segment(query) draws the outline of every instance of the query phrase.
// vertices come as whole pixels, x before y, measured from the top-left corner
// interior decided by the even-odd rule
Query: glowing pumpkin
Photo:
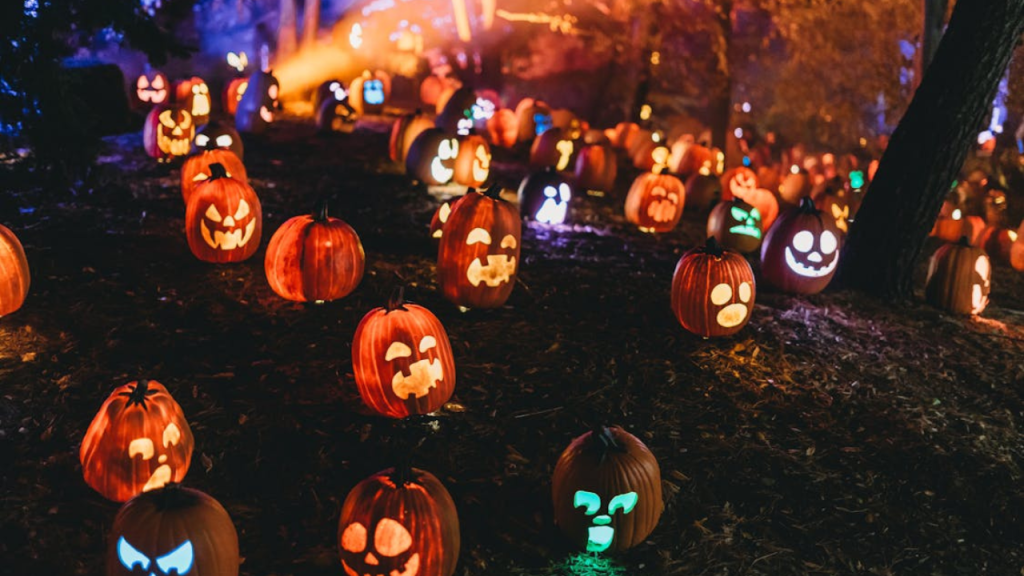
[[[572,195],[572,189],[568,180],[549,166],[543,170],[529,174],[522,181],[518,190],[518,197],[520,212],[526,218],[545,224],[563,224],[566,220]]]
[[[929,262],[925,291],[925,299],[931,305],[955,314],[980,314],[988,304],[991,285],[991,263],[984,250],[970,245],[965,237],[958,242],[943,245],[934,253]]]
[[[459,138],[459,151],[456,157],[454,169],[454,181],[464,186],[476,188],[485,184],[489,180],[491,165],[491,154],[489,146],[482,136],[471,134]]]
[[[640,136],[641,129],[639,125],[631,122],[621,122],[612,129],[606,132],[613,147],[624,150],[630,150],[636,143]]]
[[[676,177],[665,174],[644,173],[637,177],[630,188],[625,203],[625,214],[628,221],[638,226],[641,231],[659,233],[668,232],[675,228],[681,218],[686,198],[686,192],[683,183]]]
[[[222,104],[226,113],[233,116],[236,114],[239,104],[248,88],[249,78],[235,78],[230,81],[225,88],[222,94]]]
[[[525,98],[517,105],[515,114],[517,119],[517,142],[530,142],[545,131],[553,126],[551,115],[551,109],[545,103],[528,98]]]
[[[671,304],[673,312],[683,327],[692,333],[705,338],[732,335],[742,329],[750,319],[755,302],[756,288],[752,268],[743,256],[735,252],[724,250],[714,238],[710,237],[705,245],[686,252],[679,261],[673,276],[671,291]]]
[[[518,120],[514,112],[509,109],[500,109],[491,118],[486,121],[487,132],[490,142],[495,145],[506,148],[511,148],[516,144],[518,136]]]
[[[175,101],[178,106],[186,110],[192,115],[193,121],[197,127],[203,126],[208,123],[212,106],[212,101],[208,85],[202,78],[194,77],[178,82],[175,86]]]
[[[169,83],[167,77],[161,72],[147,69],[147,71],[140,75],[136,80],[135,86],[132,92],[133,96],[133,101],[138,109],[147,109],[153,106],[164,104],[168,101],[168,97]]]
[[[367,70],[352,81],[349,91],[349,101],[353,109],[360,115],[371,114],[381,114],[389,98],[391,89],[391,79],[389,75],[382,71],[371,72]]]
[[[196,127],[189,112],[183,109],[155,106],[149,113],[144,123],[143,138],[144,148],[149,156],[160,161],[167,161],[175,157],[188,156],[195,133]]]
[[[279,82],[270,71],[258,71],[249,77],[246,84],[246,88],[239,101],[235,113],[235,125],[237,130],[242,133],[260,134],[266,131],[275,118],[275,112],[279,107],[278,97],[280,89]]]
[[[722,190],[722,200],[730,200],[735,197],[744,198],[758,189],[758,181],[756,173],[749,168],[743,167],[738,167],[730,170],[721,176]]]
[[[243,164],[235,154],[229,150],[213,149],[191,156],[184,162],[181,172],[181,190],[184,201],[187,205],[189,199],[196,186],[210,179],[212,175],[210,165],[219,164],[223,166],[227,175],[247,185],[248,181],[246,170]]]
[[[202,261],[217,263],[230,263],[242,261],[252,256],[258,248],[262,231],[262,208],[255,192],[248,184],[227,175],[223,165],[213,164],[209,166],[210,177],[194,189],[187,202],[185,222],[188,245],[193,254]]]
[[[575,144],[561,128],[554,127],[545,131],[534,140],[530,152],[530,166],[536,168],[552,167],[558,171],[564,171],[570,168],[574,160]]]
[[[413,141],[406,157],[406,171],[408,175],[417,179],[430,186],[439,186],[451,182],[454,177],[456,160],[459,153],[459,141],[455,136],[448,134],[437,128],[433,128],[422,131]]]
[[[609,192],[613,189],[617,175],[617,160],[615,152],[609,145],[599,144],[585,145],[580,149],[576,159],[575,168],[576,188],[583,190],[594,190],[604,192]]]
[[[839,260],[840,234],[833,218],[824,216],[814,205],[810,198],[804,198],[798,209],[789,211],[780,216],[765,236],[761,249],[763,279],[782,292],[797,294],[815,294],[824,289],[833,277]]]
[[[193,154],[217,149],[230,150],[240,160],[244,160],[244,146],[240,134],[231,126],[216,121],[206,124],[201,133],[196,134],[193,141]]]
[[[404,164],[410,148],[418,135],[427,130],[435,127],[432,119],[417,111],[416,113],[402,116],[393,124],[389,140],[389,156],[395,163]]]
[[[12,313],[20,308],[27,296],[30,284],[30,274],[28,262],[22,244],[12,231],[0,224],[0,317]]]
[[[750,253],[760,247],[763,236],[763,225],[760,212],[756,208],[737,198],[730,201],[724,201],[715,206],[709,214],[707,225],[707,235],[714,238],[723,247],[743,253]]]

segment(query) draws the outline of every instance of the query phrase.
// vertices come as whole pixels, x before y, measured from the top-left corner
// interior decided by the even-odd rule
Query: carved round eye
[[[732,296],[732,289],[727,283],[722,283],[717,285],[712,289],[710,297],[712,303],[719,306],[723,305],[731,300]]]
[[[750,283],[746,282],[742,282],[738,289],[739,296],[741,301],[745,303],[749,302],[751,298],[752,294],[752,288]]]
[[[216,144],[220,147],[224,147],[224,148],[232,146],[233,141],[232,137],[228,134],[224,134],[216,137]]]
[[[207,146],[209,142],[209,137],[204,134],[200,134],[196,136],[195,141],[196,145],[201,148]]]
[[[555,188],[551,186],[546,186],[543,192],[546,197],[550,198],[554,198],[557,194],[557,192]]]
[[[517,242],[516,238],[512,235],[507,235],[502,238],[500,245],[501,248],[514,249],[517,247]]]
[[[981,277],[983,279],[987,281],[990,276],[990,271],[991,271],[989,259],[985,256],[979,256],[975,263],[975,270]]]
[[[140,76],[137,81],[137,88],[140,89],[144,89],[149,87],[149,83],[145,76]]]
[[[271,85],[268,89],[267,93],[270,98],[272,99],[276,99],[278,97],[278,93],[279,89],[277,85]]]
[[[800,252],[809,252],[813,246],[814,242],[813,234],[809,231],[804,230],[797,233],[794,237],[792,243],[793,247]]]
[[[192,88],[192,93],[194,94],[198,94],[200,93],[200,89],[199,85],[193,85]]]
[[[570,200],[571,194],[568,184],[562,183],[559,187],[559,194],[562,202],[567,202]]]
[[[160,76],[158,76],[152,81],[151,86],[153,89],[160,90],[164,88],[164,79]]]
[[[825,254],[830,254],[836,250],[838,244],[836,236],[831,231],[823,231],[820,241],[821,250]]]
[[[346,527],[341,536],[341,545],[344,550],[354,553],[362,552],[366,548],[367,538],[367,529],[361,524],[357,522]]]
[[[408,550],[412,545],[412,539],[411,535],[407,529],[399,523],[389,518],[384,518],[377,525],[375,531],[374,542],[376,551],[382,555],[388,557],[396,556]]]

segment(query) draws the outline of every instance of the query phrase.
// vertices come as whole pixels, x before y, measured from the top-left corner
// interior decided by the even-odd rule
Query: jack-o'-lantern
[[[457,138],[436,128],[432,128],[423,131],[415,138],[408,151],[406,158],[406,171],[408,175],[417,179],[430,186],[439,186],[451,182],[454,176],[456,159],[459,153],[459,142]]]
[[[687,198],[687,206],[701,214],[706,214],[718,204],[721,198],[722,192],[721,184],[719,178],[709,174],[704,174],[696,173],[687,180],[685,185]]]
[[[240,562],[237,532],[227,512],[215,499],[200,491],[183,487],[175,483],[169,483],[165,487],[140,494],[123,505],[115,517],[109,540],[106,571],[106,576],[202,576],[208,574],[219,576],[238,576]]]
[[[136,79],[133,100],[138,108],[144,109],[157,105],[165,104],[168,100],[168,93],[169,85],[167,77],[161,72],[152,70],[147,70]]]
[[[474,128],[473,107],[476,101],[476,96],[474,91],[468,87],[462,87],[452,93],[439,112],[435,122],[436,127],[448,132],[463,136],[469,134]]]
[[[676,177],[665,174],[644,173],[635,179],[628,193],[625,203],[625,214],[628,221],[638,226],[641,231],[659,233],[668,232],[675,228],[681,217],[686,199],[686,192],[683,183]]]
[[[270,71],[258,71],[249,77],[246,88],[238,104],[235,114],[235,124],[238,132],[259,134],[265,132],[275,118],[275,111],[279,106],[278,98],[280,89],[279,82]]]
[[[0,317],[11,313],[19,309],[27,296],[30,284],[30,274],[28,262],[22,244],[12,231],[0,224]]]
[[[192,115],[193,121],[197,127],[205,125],[209,120],[212,105],[212,101],[208,85],[199,77],[192,78],[180,81],[175,85],[175,101],[178,106],[186,110]]]
[[[435,107],[441,94],[449,85],[449,81],[438,76],[434,75],[429,75],[421,82],[419,92],[421,102],[426,105]]]
[[[460,548],[459,520],[451,496],[437,478],[425,471],[409,467],[382,471],[360,482],[345,498],[339,521],[338,538],[342,568],[346,576],[451,576],[455,571]]]
[[[244,160],[244,146],[240,135],[232,126],[215,121],[206,125],[201,132],[195,135],[193,143],[193,153],[199,153],[207,151],[220,149],[231,150],[239,160]]]
[[[327,201],[323,201],[314,214],[294,217],[285,222],[272,236],[267,249],[265,260],[265,273],[271,288],[281,297],[291,301],[320,303],[340,299],[352,292],[362,279],[365,262],[365,254],[359,238],[355,231],[343,221],[328,215]]]
[[[810,198],[803,198],[799,208],[782,214],[765,236],[761,250],[763,278],[772,286],[786,293],[801,294],[815,294],[824,289],[833,277],[839,258],[839,232],[832,217],[824,215],[816,209]]]
[[[925,291],[925,299],[931,305],[955,314],[980,314],[988,304],[991,285],[991,263],[984,250],[970,245],[965,237],[958,242],[943,245],[934,253],[929,262]]]
[[[517,121],[517,142],[530,142],[553,126],[551,116],[551,108],[544,103],[526,97],[517,105],[515,113]]]
[[[181,409],[162,384],[155,381],[140,380],[115,389],[102,406],[88,428],[80,448],[80,459],[86,483],[103,496],[113,501],[124,502],[140,493],[159,488],[170,482],[181,482],[189,468],[194,445],[192,433]]]
[[[475,130],[480,133],[486,133],[488,121],[501,109],[501,99],[499,95],[496,91],[489,89],[486,89],[475,92],[475,101],[471,107]]]
[[[715,153],[712,149],[696,144],[687,147],[674,171],[683,177],[688,179],[697,174],[706,175],[713,175],[717,173],[717,163]]]
[[[529,174],[522,181],[518,190],[518,198],[521,215],[526,218],[545,224],[563,224],[566,220],[572,195],[572,189],[568,180],[550,166],[543,170]]]
[[[1007,218],[1007,197],[1005,191],[998,189],[990,189],[986,194],[984,201],[984,210],[985,220],[988,225],[995,226],[1005,226]]]
[[[211,174],[209,178],[194,188],[187,202],[185,222],[188,245],[195,256],[202,261],[217,263],[230,263],[243,261],[255,253],[260,243],[262,228],[262,209],[256,193],[248,184],[227,175],[224,165],[212,164],[208,168]]]
[[[443,235],[443,229],[450,215],[453,206],[460,198],[457,200],[447,201],[442,203],[435,212],[431,220],[429,231],[431,238],[435,246],[438,246]]]
[[[454,181],[461,185],[474,188],[482,186],[488,179],[490,175],[491,157],[490,149],[486,141],[481,136],[474,134],[460,137],[458,154],[456,158],[454,170]]]
[[[532,145],[530,152],[530,166],[536,168],[552,167],[559,172],[569,169],[574,158],[575,144],[561,128],[554,127],[537,136]]]
[[[434,121],[429,117],[424,115],[417,110],[415,114],[404,115],[397,119],[393,125],[389,140],[389,156],[395,163],[404,164],[409,150],[418,135],[427,130],[434,128]]]
[[[365,405],[377,414],[392,418],[400,418],[437,411],[449,400],[455,390],[456,376],[454,358],[447,334],[439,320],[429,310],[417,305],[404,302],[401,289],[389,301],[386,307],[374,309],[364,316],[356,330],[352,346],[353,371],[360,395]]]
[[[183,199],[186,205],[195,187],[209,179],[212,175],[210,166],[214,164],[222,164],[227,175],[244,183],[248,183],[247,173],[243,164],[234,153],[229,150],[213,149],[191,156],[184,162],[181,172],[181,188]]]
[[[166,161],[172,158],[188,155],[196,128],[189,112],[182,109],[156,106],[149,113],[144,124],[143,137],[144,146],[148,155],[160,161]]]
[[[761,215],[758,209],[740,199],[735,199],[721,202],[713,208],[709,215],[707,225],[707,235],[715,238],[720,245],[728,249],[743,253],[749,253],[755,251],[760,246],[764,234]]]
[[[437,266],[439,284],[443,294],[452,303],[465,308],[495,308],[504,305],[514,288],[520,259],[521,239],[521,219],[514,206],[500,198],[500,189],[493,187],[485,193],[470,191],[452,207],[439,247]]]
[[[761,218],[761,226],[762,230],[767,231],[778,217],[779,211],[779,205],[777,200],[773,193],[767,189],[743,190],[740,195],[738,194],[734,196],[749,204],[758,210]]]
[[[620,428],[602,426],[575,439],[559,457],[552,479],[552,496],[555,522],[573,544],[590,552],[622,551],[641,543],[655,529],[663,510],[660,467],[652,453],[639,439]]]
[[[354,110],[347,101],[337,101],[333,99],[326,99],[316,111],[316,123],[317,127],[320,132],[344,132],[349,133],[354,129],[357,116]]]
[[[391,92],[391,77],[383,71],[373,71],[366,70],[351,82],[349,93],[349,101],[353,109],[360,115],[373,114],[380,114],[383,110]]]
[[[313,93],[312,104],[313,102],[313,110],[319,110],[325,101],[343,102],[347,102],[348,98],[348,91],[342,83],[338,80],[334,79],[323,82]]]
[[[593,190],[603,192],[609,192],[613,189],[617,175],[617,164],[616,153],[610,146],[603,144],[593,144],[584,146],[580,149],[576,159],[575,168],[576,187],[580,190]]]
[[[240,102],[248,88],[249,78],[246,77],[242,78],[235,78],[230,81],[225,88],[222,94],[222,104],[225,111],[230,115],[235,115]]]
[[[996,226],[988,226],[982,232],[976,245],[984,249],[991,259],[998,262],[1009,263],[1011,254],[1012,247],[1017,238],[1017,232]]]
[[[509,109],[499,109],[491,118],[486,121],[487,133],[490,142],[494,145],[506,148],[511,148],[516,144],[518,136],[518,120],[514,112]]]
[[[744,257],[735,252],[725,250],[712,236],[705,245],[691,250],[684,254],[678,263],[673,276],[671,292],[671,305],[677,319],[688,331],[704,338],[732,335],[742,329],[749,320],[754,307],[756,287],[752,269]]]
[[[851,207],[848,201],[847,192],[843,189],[839,189],[825,194],[821,194],[815,201],[815,206],[827,216],[833,218],[836,228],[844,235],[848,234],[851,221]]]
[[[605,131],[612,146],[618,149],[628,150],[633,147],[640,135],[641,129],[639,125],[631,122],[620,122],[613,128]]]
[[[747,195],[751,194],[758,189],[758,182],[756,173],[749,168],[743,167],[736,167],[723,174],[721,178],[723,200],[730,200],[735,197],[744,199]]]
[[[633,166],[639,170],[656,173],[660,173],[667,170],[670,151],[660,140],[645,139],[642,143],[635,146],[632,156]]]

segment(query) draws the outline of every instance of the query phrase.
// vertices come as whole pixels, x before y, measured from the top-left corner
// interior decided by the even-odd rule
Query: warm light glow
[[[228,64],[239,72],[243,72],[248,65],[248,59],[245,52],[240,52],[238,55],[233,52],[229,52],[226,57]]]
[[[962,213],[960,209],[954,209],[951,216],[953,220],[960,220],[962,217]]]
[[[515,13],[504,10],[496,10],[497,16],[509,21],[520,21],[524,22],[548,24],[550,30],[560,32],[564,34],[575,34],[574,25],[578,18],[569,14],[552,16],[542,13]]]
[[[1008,230],[1007,232],[1011,242],[1016,242],[1018,238],[1018,236],[1017,232],[1012,230]]]
[[[643,104],[640,111],[640,116],[641,120],[646,120],[650,119],[652,111],[651,107],[647,104]]]
[[[651,55],[650,61],[652,65],[656,65],[655,66],[660,64],[660,52],[658,51],[653,51]]]
[[[469,20],[467,10],[465,4],[466,0],[452,0],[453,14],[455,20],[457,32],[460,39],[464,42],[469,42],[472,38]]]
[[[483,28],[486,30],[490,30],[492,28],[493,24],[496,7],[496,0],[481,0]]]
[[[353,49],[359,49],[363,45],[362,28],[361,24],[357,22],[353,24],[351,31],[349,35],[349,42]]]

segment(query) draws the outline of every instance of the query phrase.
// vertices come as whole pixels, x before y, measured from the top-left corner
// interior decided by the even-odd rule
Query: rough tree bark
[[[320,18],[321,0],[305,0],[303,19],[303,30],[302,47],[306,48],[315,44],[317,40],[320,26]]]
[[[989,110],[996,89],[1024,27],[1024,0],[972,0],[958,2],[931,65],[927,70],[907,111],[893,134],[843,251],[839,280],[844,285],[887,299],[902,299],[910,296],[913,270],[941,206]]]
[[[716,22],[718,29],[718,45],[715,50],[717,61],[718,78],[711,101],[709,114],[712,145],[726,153],[727,135],[731,121],[732,107],[732,89],[731,64],[730,60],[732,47],[733,23],[733,0],[725,0],[716,5]]]
[[[290,57],[297,50],[297,21],[296,0],[280,0],[278,39],[275,57],[276,62],[280,62]]]

